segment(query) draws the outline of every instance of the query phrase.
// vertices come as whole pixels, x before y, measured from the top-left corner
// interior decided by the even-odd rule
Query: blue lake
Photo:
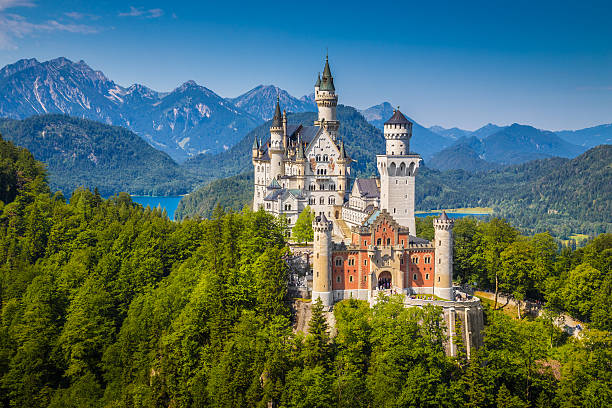
[[[142,205],[146,208],[148,206],[152,208],[157,208],[158,206],[167,211],[169,218],[173,220],[175,212],[177,208],[178,204],[182,197],[183,196],[140,196],[132,195],[131,197],[133,201]]]
[[[450,218],[461,218],[470,216],[475,217],[485,217],[491,214],[483,213],[460,213],[448,212],[447,215]],[[428,212],[424,213],[418,213],[414,216],[424,218],[428,216],[433,216],[437,217],[441,215],[441,212]]]

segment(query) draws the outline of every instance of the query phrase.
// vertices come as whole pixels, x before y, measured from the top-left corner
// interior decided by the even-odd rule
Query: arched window
[[[334,205],[335,203],[335,197],[331,196],[330,196],[328,200],[328,204],[330,205]]]
[[[378,238],[376,242],[377,242],[377,246],[380,246],[381,244],[381,238]]]
[[[324,205],[325,202],[324,197],[320,197],[320,201],[319,199],[320,205]]]
[[[387,238],[386,243],[388,245],[390,245],[391,240],[389,239],[391,238]]]

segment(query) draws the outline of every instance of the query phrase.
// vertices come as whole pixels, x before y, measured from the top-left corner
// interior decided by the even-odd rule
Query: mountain
[[[227,99],[237,107],[257,118],[266,121],[273,118],[276,101],[278,96],[281,106],[288,112],[317,112],[317,106],[313,99],[309,99],[309,97],[305,96],[299,99],[292,96],[286,91],[273,85],[260,85],[235,98]]]
[[[437,152],[452,144],[453,140],[445,136],[440,135],[426,128],[407,116],[407,117],[413,124],[413,133],[410,144],[410,150],[419,154],[427,161]],[[384,123],[387,120],[393,115],[393,108],[391,104],[387,102],[382,103],[360,111],[364,118],[371,124],[382,131]]]
[[[569,131],[567,130],[554,132],[567,142],[588,148],[603,144],[612,144],[612,124],[606,124],[579,130]]]
[[[190,80],[168,93],[160,93],[138,84],[125,88],[108,79],[102,72],[93,70],[84,61],[72,62],[64,57],[40,63],[34,59],[19,61],[0,70],[0,116],[15,119],[23,119],[36,114],[60,113],[94,120],[109,124],[127,127],[138,134],[155,147],[168,153],[176,160],[184,160],[189,157],[206,151],[219,152],[231,146],[250,130],[259,124],[261,120],[238,108],[212,91]]]
[[[470,133],[469,136],[471,136],[475,137],[479,139],[483,139],[504,129],[506,127],[502,127],[492,124],[493,123],[488,123],[488,124]]]
[[[487,170],[500,165],[516,164],[549,157],[564,157],[568,158],[575,157],[584,152],[585,148],[567,142],[552,132],[540,130],[529,126],[514,124],[507,127],[501,128],[496,132],[482,139],[475,136],[461,139],[451,146],[435,154],[429,163],[431,167],[442,170],[455,169],[462,169],[470,171]]]
[[[376,128],[366,121],[364,117],[354,108],[339,104],[337,111],[338,119],[341,123],[339,130],[340,137],[345,143],[347,151],[356,162],[352,165],[353,174],[371,175],[376,173],[376,159],[372,152],[384,151],[385,146],[382,131]],[[269,138],[269,131],[271,120],[250,131],[243,139],[227,151],[215,155],[207,154],[199,155],[188,160],[182,165],[186,170],[204,179],[208,179],[232,176],[252,170],[251,153],[254,138],[265,140]],[[317,114],[312,112],[288,114],[288,123],[311,125],[317,119]]]
[[[186,175],[182,168],[166,154],[155,149],[131,131],[120,127],[107,125],[95,121],[56,114],[32,116],[25,120],[0,119],[0,132],[3,138],[28,149],[36,158],[47,165],[51,187],[55,190],[61,190],[68,196],[76,187],[84,186],[93,189],[97,187],[102,195],[111,195],[124,191],[134,194],[171,195],[189,192],[196,180]]]
[[[445,137],[455,140],[468,136],[473,132],[466,130],[455,127],[448,129],[444,128],[440,126],[430,126],[428,130]]]

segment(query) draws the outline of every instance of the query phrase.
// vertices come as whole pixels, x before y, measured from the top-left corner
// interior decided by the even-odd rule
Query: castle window
[[[355,259],[353,258],[349,258],[348,263],[349,266],[353,266],[355,263]]]
[[[413,274],[413,280],[415,281],[419,280],[417,278],[417,274],[415,274],[417,273]]]
[[[320,205],[324,205],[325,202],[324,197],[320,197]]]
[[[438,277],[438,282],[440,282],[440,277]]]
[[[402,258],[404,257],[400,258],[400,264],[403,265],[404,263],[404,258]]]
[[[390,238],[387,238],[386,243],[388,245],[390,245],[391,241]]]
[[[426,264],[430,264],[431,262],[431,258],[428,256],[426,256],[424,262]]]
[[[396,180],[396,184],[398,184],[398,180]]]
[[[330,196],[328,200],[328,204],[330,205],[334,205],[335,203],[335,197],[331,196]]]
[[[367,265],[367,260],[364,260],[364,266]]]
[[[439,258],[439,264],[441,264],[441,258]]]
[[[441,240],[439,240],[439,244],[441,247]]]
[[[336,258],[335,263],[336,266],[341,266],[342,264],[342,259],[340,258]]]
[[[426,274],[425,277],[426,280],[429,280],[429,274]]]
[[[415,256],[416,257],[412,257],[412,261],[414,264],[418,264],[419,258]]]
[[[353,276],[349,276],[349,281],[352,282],[353,282]]]
[[[336,279],[339,284],[341,281],[341,277],[338,275]]]
[[[363,243],[364,246],[367,246],[367,240],[364,240]]]
[[[381,244],[381,238],[378,238],[377,241],[377,245],[380,246]]]

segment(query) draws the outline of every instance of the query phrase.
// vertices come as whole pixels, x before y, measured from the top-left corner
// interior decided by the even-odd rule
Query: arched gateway
[[[377,289],[391,289],[392,287],[392,275],[389,270],[388,272],[386,270],[379,273],[377,279]]]

